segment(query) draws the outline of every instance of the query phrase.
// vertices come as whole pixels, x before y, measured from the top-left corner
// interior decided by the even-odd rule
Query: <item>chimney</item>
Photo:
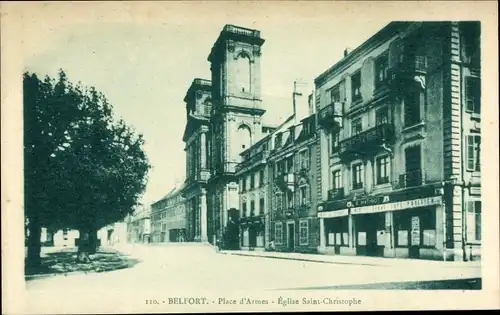
[[[347,47],[346,49],[345,47],[344,53],[344,57],[346,57],[351,51],[351,49]]]
[[[297,124],[303,119],[309,116],[309,97],[311,89],[308,83],[302,80],[298,80],[294,82],[293,101],[293,111],[295,118],[295,124]]]

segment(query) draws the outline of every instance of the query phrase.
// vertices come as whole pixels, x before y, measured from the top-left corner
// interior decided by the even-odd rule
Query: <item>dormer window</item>
[[[282,133],[280,133],[276,135],[275,140],[275,149],[279,148],[280,146],[281,148],[282,137]]]

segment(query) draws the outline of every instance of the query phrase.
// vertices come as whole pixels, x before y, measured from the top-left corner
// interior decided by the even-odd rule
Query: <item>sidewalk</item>
[[[225,250],[220,252],[221,254],[245,256],[250,256],[266,258],[279,259],[314,262],[320,263],[339,264],[362,265],[370,266],[403,267],[427,267],[454,268],[481,268],[481,261],[464,262],[458,261],[443,261],[416,259],[390,258],[377,257],[355,256],[328,255],[320,254],[287,253],[281,252],[249,251],[243,250]]]

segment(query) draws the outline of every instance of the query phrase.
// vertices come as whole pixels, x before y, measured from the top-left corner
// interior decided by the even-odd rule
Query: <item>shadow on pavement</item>
[[[471,278],[469,279],[444,280],[428,281],[393,282],[368,284],[350,285],[329,286],[317,287],[300,288],[284,289],[287,290],[322,290],[326,289],[351,290],[373,289],[374,290],[482,290],[482,278]]]
[[[97,272],[106,272],[134,267],[135,265],[141,261],[134,259],[115,250],[105,249],[98,250],[97,253],[89,255],[92,261],[88,264],[76,262],[77,252],[75,249],[69,250],[65,249],[63,250],[46,254],[41,257],[41,266],[35,269],[33,268],[25,267],[25,276],[28,278],[32,278],[29,276],[46,276],[71,273],[76,272],[94,273]]]

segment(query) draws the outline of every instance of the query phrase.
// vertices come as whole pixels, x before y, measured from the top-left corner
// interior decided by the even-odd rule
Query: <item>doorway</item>
[[[287,249],[292,252],[294,251],[295,241],[295,223],[293,222],[289,222],[287,225]]]
[[[254,249],[256,246],[256,239],[257,235],[255,229],[253,225],[251,225],[248,230],[249,236],[249,246],[250,250]]]
[[[357,241],[356,246],[357,254],[367,256],[383,257],[385,244],[385,213],[374,213],[372,214],[367,214],[356,216],[356,229],[357,233],[356,240]]]

